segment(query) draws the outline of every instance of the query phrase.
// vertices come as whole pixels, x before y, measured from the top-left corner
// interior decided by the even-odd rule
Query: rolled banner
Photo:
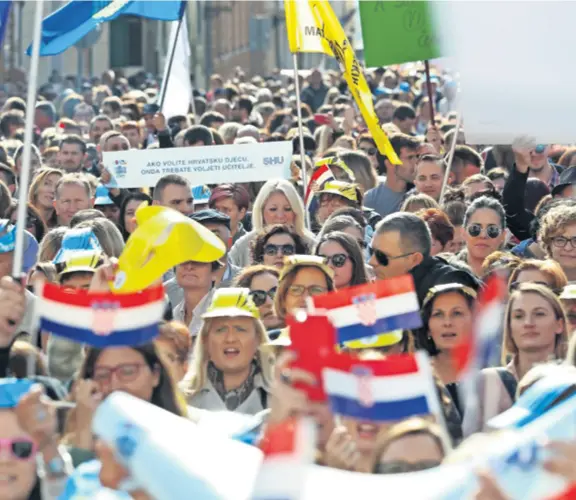
[[[157,500],[172,500],[196,498],[202,500],[246,499],[250,497],[262,460],[262,452],[256,448],[218,433],[202,429],[192,422],[125,393],[115,392],[99,405],[95,415],[92,428],[94,433],[114,450],[117,459],[127,468],[131,475],[130,482],[134,489],[141,488]]]

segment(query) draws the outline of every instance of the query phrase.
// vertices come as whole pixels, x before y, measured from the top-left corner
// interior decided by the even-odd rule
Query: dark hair
[[[309,134],[305,133],[303,134],[304,144],[304,149],[305,149],[304,153],[307,151],[315,151],[317,146],[314,137]],[[292,137],[292,144],[293,154],[300,154],[300,147],[299,136]]]
[[[8,177],[8,181],[7,185],[11,185],[16,184],[16,175],[14,171],[7,165],[3,163],[0,163],[0,175],[4,174]]]
[[[462,226],[464,221],[464,217],[466,212],[466,205],[463,201],[455,200],[444,203],[441,207],[448,217],[453,226]]]
[[[102,108],[106,105],[110,106],[110,107],[113,112],[121,112],[122,108],[122,102],[119,97],[115,96],[110,96],[105,98],[102,102]]]
[[[120,210],[119,219],[119,224],[121,232],[125,241],[127,240],[130,235],[127,231],[125,225],[125,215],[128,204],[132,201],[136,200],[140,201],[145,202],[149,205],[153,204],[152,203],[152,198],[148,195],[144,193],[138,192],[133,193],[128,193],[126,197],[123,199]]]
[[[96,116],[90,121],[89,131],[90,130],[91,130],[96,122],[101,121],[106,121],[110,125],[111,129],[115,129],[112,120],[107,115],[101,114]]]
[[[466,211],[464,218],[463,225],[466,226],[470,218],[477,210],[484,209],[489,209],[495,212],[499,216],[502,230],[506,228],[506,216],[505,211],[501,203],[493,198],[486,196],[481,196],[473,201]]]
[[[550,194],[550,190],[547,184],[539,179],[535,178],[528,178],[526,184],[525,189],[524,204],[526,209],[533,213],[535,212],[537,206],[541,199]]]
[[[153,390],[150,402],[156,406],[169,412],[179,416],[184,416],[183,408],[179,404],[175,385],[169,373],[161,359],[154,344],[150,343],[141,345],[129,347],[142,355],[149,368],[153,371],[157,369],[159,372],[159,383]],[[91,379],[94,374],[94,367],[100,355],[106,349],[94,348],[90,348],[87,353],[83,364],[80,369],[78,379]]]
[[[399,232],[402,251],[413,251],[421,253],[425,259],[430,256],[431,248],[431,234],[427,224],[420,218],[412,213],[404,212],[397,212],[387,216],[377,224],[375,233],[379,235],[388,232]]]
[[[56,111],[53,103],[49,101],[41,101],[36,104],[35,109],[38,111],[40,111],[49,118],[53,122],[55,121],[56,117]]]
[[[443,171],[445,172],[447,167],[446,163],[442,157],[435,155],[429,154],[425,154],[427,155],[423,155],[418,161],[418,165],[419,164],[423,162],[429,162],[434,163],[440,165]]]
[[[33,226],[35,232],[34,236],[39,243],[42,240],[47,231],[47,227],[42,218],[39,212],[34,206],[27,202],[26,224],[26,228]],[[5,216],[6,218],[11,219],[11,216],[17,211],[18,207],[18,202],[14,202],[7,210]]]
[[[398,106],[394,111],[392,119],[395,120],[403,121],[406,119],[416,119],[416,113],[414,109],[411,105],[407,104],[402,104]]]
[[[433,340],[429,334],[429,330],[428,326],[434,304],[437,298],[444,294],[453,292],[458,293],[466,299],[468,305],[471,310],[475,302],[475,298],[465,293],[458,286],[453,288],[450,288],[437,292],[433,298],[426,303],[422,310],[422,320],[424,326],[416,331],[416,346],[427,351],[430,356],[434,356],[440,353]]]
[[[220,113],[215,111],[208,111],[201,116],[199,124],[209,128],[213,128],[213,124],[216,122],[220,122],[223,124],[226,120],[224,116]]]
[[[259,264],[263,262],[264,252],[264,248],[271,237],[278,234],[287,234],[293,239],[295,247],[295,255],[301,255],[308,254],[308,248],[301,236],[290,226],[283,224],[277,224],[264,228],[256,237],[251,244],[252,250],[252,264]]]
[[[190,187],[189,181],[185,178],[177,174],[169,174],[160,178],[154,188],[153,193],[153,200],[160,201],[164,190],[166,186],[171,185],[177,185],[186,187]]]
[[[243,109],[247,111],[247,112],[249,116],[252,112],[253,108],[253,101],[251,97],[249,96],[242,96],[238,99],[237,103],[239,109]]]
[[[90,221],[95,219],[106,218],[103,212],[97,209],[93,208],[87,208],[89,209],[84,209],[77,212],[70,220],[70,228],[73,228],[83,222]]]
[[[455,147],[454,154],[452,163],[453,167],[455,162],[458,162],[462,164],[471,164],[480,169],[482,169],[483,165],[483,161],[481,156],[473,149],[469,146],[465,145],[458,145]]]
[[[87,148],[86,143],[80,136],[73,134],[65,136],[60,142],[59,146],[60,150],[64,144],[74,144],[79,146],[82,153],[83,154],[85,154]]]
[[[493,181],[495,180],[502,179],[507,180],[509,176],[509,173],[505,168],[501,167],[495,167],[486,173],[486,175],[489,179]]]
[[[325,222],[326,224],[331,220],[337,217],[344,215],[352,217],[361,227],[363,231],[367,226],[368,222],[362,210],[358,208],[349,206],[347,207],[341,207],[336,210],[329,216]]]
[[[184,133],[183,139],[184,145],[193,145],[201,141],[207,146],[214,144],[214,139],[211,131],[208,127],[201,125],[195,125],[186,129]]]
[[[349,215],[339,215],[335,217],[330,217],[324,224],[321,230],[318,234],[318,238],[322,238],[321,237],[335,231],[344,232],[345,228],[352,227],[358,230],[362,234],[364,234],[364,228],[360,225],[356,219]],[[359,246],[364,246],[363,241]]]
[[[24,114],[21,110],[13,109],[0,114],[0,132],[5,138],[9,138],[10,127],[14,125],[24,125]]]
[[[440,242],[443,247],[450,241],[452,241],[454,237],[454,228],[447,215],[442,210],[434,208],[429,208],[415,213],[426,222],[431,232],[432,238]]]
[[[254,278],[261,275],[265,274],[269,274],[274,275],[278,280],[280,276],[280,270],[273,266],[269,266],[261,264],[257,264],[244,268],[236,277],[234,281],[234,287],[243,288],[251,288],[251,284]]]
[[[244,186],[237,184],[221,184],[212,189],[209,201],[209,208],[215,208],[215,203],[221,199],[226,198],[231,198],[238,208],[240,210],[244,209],[248,210],[250,202],[250,195]]]
[[[349,286],[364,284],[369,281],[367,272],[364,261],[362,251],[360,246],[355,238],[341,231],[333,231],[323,235],[319,240],[314,249],[314,255],[319,255],[320,248],[324,243],[332,241],[342,246],[352,262],[352,277]]]

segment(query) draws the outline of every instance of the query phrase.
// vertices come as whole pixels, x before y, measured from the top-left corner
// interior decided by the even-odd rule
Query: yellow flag
[[[392,164],[402,164],[385,133],[380,126],[373,106],[372,95],[363,73],[361,66],[355,56],[354,51],[343,29],[328,0],[309,0],[309,4],[317,26],[324,36],[323,43],[325,47],[329,47],[339,63],[351,93],[381,154],[385,155]]]
[[[290,50],[293,53],[303,52],[314,53],[323,53],[330,56],[333,56],[332,52],[327,44],[323,43],[321,30],[317,26],[309,4],[307,0],[285,0],[286,24],[287,31]]]

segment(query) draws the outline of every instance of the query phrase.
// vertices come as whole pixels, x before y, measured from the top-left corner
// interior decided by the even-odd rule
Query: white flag
[[[192,101],[192,86],[190,80],[190,52],[188,32],[186,19],[183,19],[178,33],[178,25],[180,21],[173,21],[170,36],[169,51],[166,58],[163,82],[163,86],[166,86],[165,96],[161,111],[165,115],[166,119],[176,115],[187,115]],[[173,46],[174,40],[177,34],[178,34],[172,64],[170,67],[170,52]]]

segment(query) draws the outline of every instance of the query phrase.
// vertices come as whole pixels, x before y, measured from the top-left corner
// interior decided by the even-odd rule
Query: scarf
[[[207,372],[208,378],[225,405],[228,411],[234,411],[245,401],[246,401],[254,389],[254,376],[260,372],[260,368],[257,361],[253,360],[250,367],[250,373],[244,382],[237,388],[226,392],[224,381],[224,373],[216,367],[211,361],[208,364]]]

